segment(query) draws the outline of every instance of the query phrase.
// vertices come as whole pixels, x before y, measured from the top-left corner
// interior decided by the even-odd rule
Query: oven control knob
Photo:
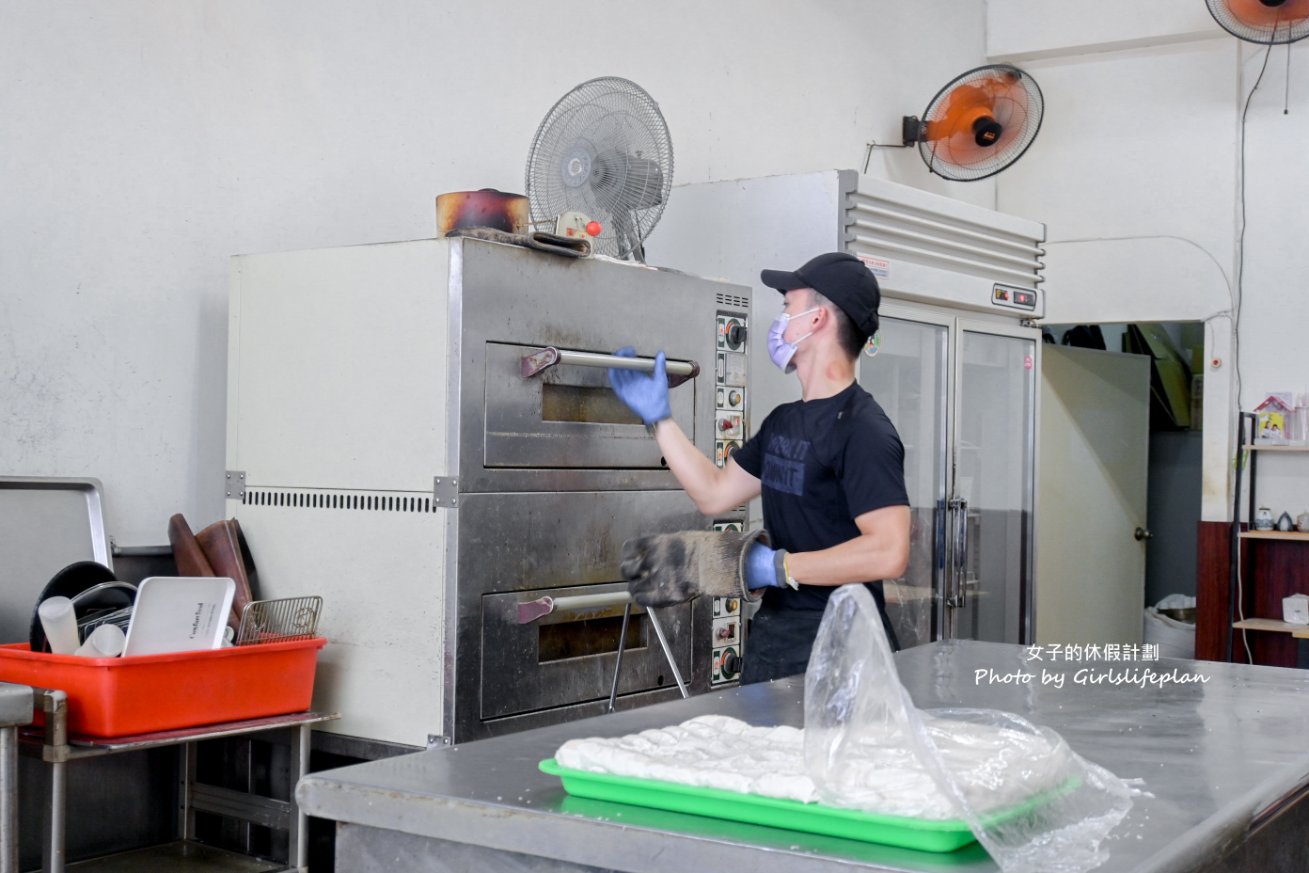
[[[738,321],[731,321],[728,326],[726,339],[730,348],[735,349],[740,348],[744,341],[746,336],[746,327]]]
[[[740,671],[740,659],[734,650],[728,649],[723,655],[720,668],[720,673],[724,679],[730,679],[735,677]]]

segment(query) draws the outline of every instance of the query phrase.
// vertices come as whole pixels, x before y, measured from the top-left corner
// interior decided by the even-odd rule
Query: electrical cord
[[[1254,95],[1260,86],[1269,63],[1273,44],[1269,43],[1260,70],[1252,87],[1246,97],[1241,117],[1239,156],[1239,201],[1240,227],[1237,249],[1237,271],[1235,287],[1235,304],[1232,334],[1235,389],[1234,398],[1237,426],[1241,427],[1241,405],[1242,383],[1240,365],[1240,327],[1244,293],[1245,240],[1247,227],[1246,162],[1247,117]],[[1234,558],[1237,565],[1236,571],[1237,589],[1236,593],[1238,616],[1241,621],[1245,621],[1243,579],[1239,547]],[[1241,636],[1248,663],[1253,664],[1253,658],[1249,643],[1247,629],[1241,628]],[[1236,475],[1241,475],[1248,462],[1248,447],[1243,453],[1246,457],[1237,459]],[[1233,524],[1239,524],[1239,507],[1234,507]]]
[[[1241,225],[1238,237],[1237,256],[1237,273],[1235,287],[1235,312],[1233,326],[1233,357],[1235,364],[1235,395],[1236,409],[1238,417],[1241,409],[1242,384],[1240,370],[1240,326],[1243,303],[1243,284],[1245,253],[1245,240],[1247,224],[1246,171],[1246,138],[1247,118],[1254,94],[1258,90],[1268,66],[1273,44],[1269,44],[1258,75],[1253,86],[1246,97],[1241,117],[1239,159],[1239,209]]]

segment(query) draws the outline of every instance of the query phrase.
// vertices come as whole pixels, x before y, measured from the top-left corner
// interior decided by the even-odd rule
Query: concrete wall
[[[1048,222],[1048,321],[1061,323],[1202,320],[1206,327],[1202,513],[1206,520],[1230,519],[1230,476],[1237,405],[1249,411],[1271,390],[1296,390],[1309,382],[1309,346],[1302,341],[1309,314],[1309,296],[1301,291],[1309,274],[1309,248],[1299,242],[1309,225],[1305,205],[1309,182],[1297,156],[1309,135],[1309,61],[1305,42],[1290,46],[1289,114],[1285,114],[1288,47],[1265,48],[1235,40],[1213,21],[1203,4],[1192,0],[1108,0],[1094,4],[1051,4],[1034,0],[988,0],[988,56],[1018,62],[1038,79],[1047,100],[1046,122],[1035,145],[1021,162],[997,178],[997,208],[1037,216]],[[1309,455],[1293,455],[1268,463],[1260,475],[1260,501],[1293,512],[1308,500]],[[1269,70],[1250,103],[1246,122],[1244,176],[1241,171],[1242,111],[1267,55]],[[1245,182],[1244,271],[1240,270],[1241,179]],[[1232,315],[1239,311],[1239,346]]]
[[[672,131],[678,183],[862,165],[867,141],[895,142],[901,115],[916,113],[945,81],[984,60],[985,7],[973,0],[913,4],[883,0],[663,2],[620,0],[580,7],[525,2],[271,0],[4,0],[0,19],[0,475],[98,475],[105,483],[107,528],[121,545],[162,544],[168,515],[182,510],[196,527],[222,516],[228,259],[230,254],[426,237],[434,234],[433,197],[445,191],[491,186],[520,192],[530,140],[549,107],[575,84],[602,74],[631,78],[656,97]],[[942,191],[911,151],[877,151],[868,172]],[[960,190],[958,196],[991,205],[995,186],[989,181]]]

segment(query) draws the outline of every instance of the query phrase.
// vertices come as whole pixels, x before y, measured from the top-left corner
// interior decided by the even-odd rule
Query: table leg
[[[292,775],[289,800],[291,809],[288,826],[288,866],[301,873],[307,870],[307,836],[306,817],[299,807],[295,794],[298,783],[308,771],[311,742],[309,723],[293,727],[290,743],[290,761],[292,769]]]
[[[43,693],[42,702],[46,725],[45,747],[42,754],[50,767],[50,797],[45,809],[47,838],[43,845],[43,869],[48,873],[65,873],[66,762],[68,749],[67,740],[67,694],[56,689]]]
[[[10,726],[0,729],[0,873],[18,873],[19,845],[18,841],[17,792],[17,727]]]
[[[195,742],[186,742],[179,747],[179,784],[178,835],[180,839],[189,841],[195,838],[195,810],[192,801],[192,794],[196,776],[197,760],[197,747]]]

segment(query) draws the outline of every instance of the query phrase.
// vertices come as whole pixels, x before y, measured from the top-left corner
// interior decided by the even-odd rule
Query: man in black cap
[[[783,310],[770,328],[768,343],[772,363],[799,378],[803,399],[777,407],[721,469],[696,449],[670,415],[663,352],[657,356],[654,375],[611,369],[608,376],[617,395],[651,427],[672,472],[701,512],[711,516],[726,512],[762,494],[764,531],[744,534],[693,532],[640,537],[626,543],[621,569],[638,604],[661,607],[700,595],[763,597],[751,624],[741,682],[752,683],[804,672],[829,595],[837,585],[862,582],[870,587],[892,646],[898,645],[886,614],[881,580],[902,576],[909,557],[910,512],[903,472],[903,446],[892,423],[872,396],[855,381],[855,364],[860,350],[877,330],[880,294],[875,277],[859,259],[846,253],[820,254],[793,272],[762,270],[761,281],[784,294]]]

